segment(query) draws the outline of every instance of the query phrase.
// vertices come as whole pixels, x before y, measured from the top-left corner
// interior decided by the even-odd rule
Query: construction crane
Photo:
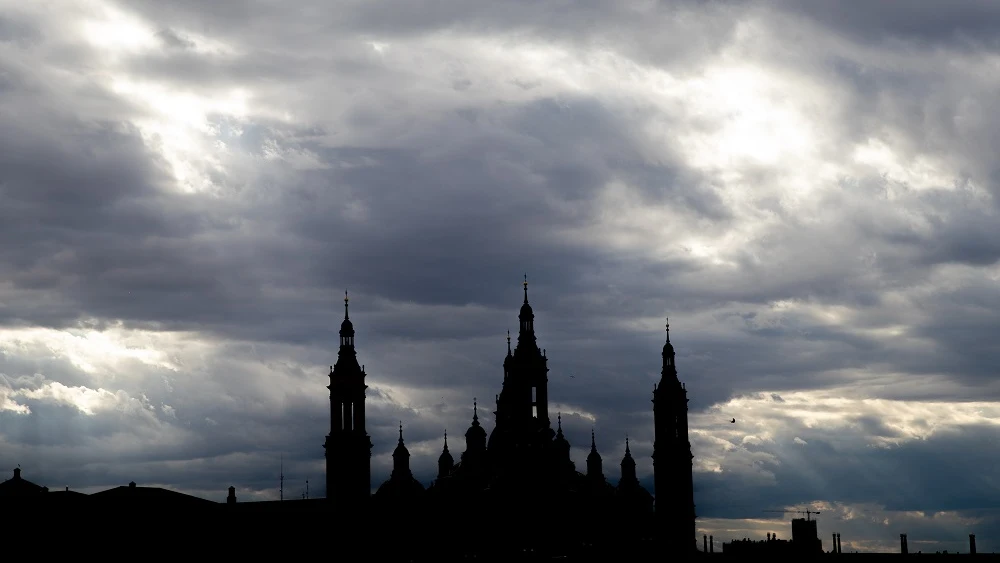
[[[820,511],[800,510],[765,510],[762,512],[781,513],[785,514],[789,513],[806,514],[807,518],[807,521],[809,521],[812,514],[820,514]]]

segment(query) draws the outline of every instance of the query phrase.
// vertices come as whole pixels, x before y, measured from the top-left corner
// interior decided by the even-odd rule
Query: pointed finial
[[[561,412],[558,412],[557,415],[557,420],[558,428],[561,432]]]
[[[508,328],[507,333],[507,334],[508,355],[512,354],[511,353],[511,341],[510,332]]]
[[[399,442],[402,443],[403,441],[403,428],[401,420],[399,423]]]
[[[344,299],[345,307],[345,320],[349,319],[348,310],[348,301],[349,303],[348,293],[346,289],[345,291],[345,295]]]
[[[630,455],[629,440],[627,432],[626,435],[626,455]]]
[[[596,444],[594,428],[592,426],[592,450],[596,451]]]
[[[476,422],[478,421],[478,409],[477,400],[478,399],[474,398],[474,416],[473,421]]]
[[[524,277],[523,285],[524,291],[524,303],[528,303],[527,290],[528,284],[526,274],[525,272]]]
[[[668,343],[669,341],[669,318],[666,318],[666,331],[667,335],[666,339]]]
[[[447,432],[445,429],[444,434],[444,446],[446,450],[448,446],[447,443]]]

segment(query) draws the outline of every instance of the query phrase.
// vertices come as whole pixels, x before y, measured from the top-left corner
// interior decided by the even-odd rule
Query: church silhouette
[[[495,400],[494,427],[489,433],[480,423],[478,402],[473,398],[471,423],[465,434],[465,449],[455,458],[444,435],[436,479],[426,489],[412,474],[401,422],[391,476],[372,493],[371,470],[372,441],[366,430],[366,371],[359,361],[346,292],[337,361],[330,369],[330,430],[325,442],[327,498],[239,503],[233,486],[223,504],[172,491],[133,483],[88,495],[68,490],[52,492],[23,478],[18,468],[13,479],[0,483],[0,505],[5,512],[37,510],[45,522],[62,522],[63,537],[89,538],[109,528],[137,542],[162,542],[165,536],[218,544],[219,537],[231,538],[217,547],[228,554],[255,553],[247,541],[267,537],[297,535],[342,546],[350,544],[380,560],[508,560],[557,556],[615,558],[656,553],[686,556],[698,554],[693,493],[693,458],[688,437],[687,390],[678,378],[668,329],[662,352],[662,373],[652,392],[655,437],[653,457],[655,498],[640,485],[627,437],[617,486],[606,481],[593,430],[585,474],[577,471],[557,413],[554,430],[548,392],[548,357],[538,346],[526,277],[516,345],[509,336],[502,387]]]
[[[693,487],[693,457],[688,437],[687,392],[677,375],[674,349],[669,339],[669,323],[663,348],[661,379],[652,391],[655,438],[653,455],[655,498],[640,485],[627,437],[617,487],[607,482],[593,431],[585,474],[576,471],[558,414],[554,430],[549,406],[547,354],[537,344],[533,311],[528,299],[528,285],[525,277],[517,340],[512,349],[509,332],[502,389],[496,398],[495,425],[490,433],[480,424],[477,401],[473,400],[472,422],[465,434],[465,448],[456,461],[444,435],[436,480],[426,489],[412,474],[401,422],[391,475],[369,499],[371,442],[365,427],[365,369],[359,364],[346,293],[338,359],[330,371],[331,429],[326,441],[327,492],[330,502],[346,511],[413,517],[446,523],[453,537],[472,539],[461,547],[467,553],[477,552],[475,528],[503,533],[503,545],[477,548],[537,551],[554,554],[571,549],[605,550],[619,554],[628,546],[648,554],[652,550],[677,554],[697,552]],[[466,534],[460,532],[467,525],[473,527]]]

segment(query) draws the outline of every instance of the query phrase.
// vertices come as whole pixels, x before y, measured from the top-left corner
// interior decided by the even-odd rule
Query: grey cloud
[[[770,3],[782,9],[805,14],[855,39],[883,43],[895,40],[908,40],[922,43],[954,45],[972,44],[968,48],[996,47],[992,32],[1000,22],[1000,10],[995,3],[985,0],[966,0],[950,3],[945,7],[932,0],[921,0],[907,3],[905,11],[890,4],[857,0],[833,4],[817,0],[775,0]]]

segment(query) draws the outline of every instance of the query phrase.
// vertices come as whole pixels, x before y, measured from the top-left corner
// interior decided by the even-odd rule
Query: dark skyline
[[[232,484],[243,499],[277,499],[279,466],[283,462],[286,498],[319,491],[328,418],[327,368],[336,358],[343,292],[349,290],[360,361],[366,365],[373,487],[385,480],[402,420],[414,475],[426,485],[434,477],[443,434],[466,430],[476,397],[487,430],[525,271],[531,284],[539,344],[549,357],[551,413],[559,412],[577,469],[584,469],[593,426],[609,480],[616,482],[627,433],[641,483],[652,490],[650,393],[659,376],[663,326],[669,316],[679,375],[689,390],[698,538],[785,537],[788,520],[762,511],[787,507],[820,509],[819,538],[841,532],[844,550],[898,550],[900,532],[935,549],[964,550],[972,532],[982,553],[1000,548],[997,428],[1000,418],[998,282],[996,56],[1000,6],[984,1],[906,3],[805,0],[499,4],[467,1],[356,4],[90,0],[54,9],[0,1],[0,476],[19,465],[40,486],[95,491],[138,481],[221,501]]]

